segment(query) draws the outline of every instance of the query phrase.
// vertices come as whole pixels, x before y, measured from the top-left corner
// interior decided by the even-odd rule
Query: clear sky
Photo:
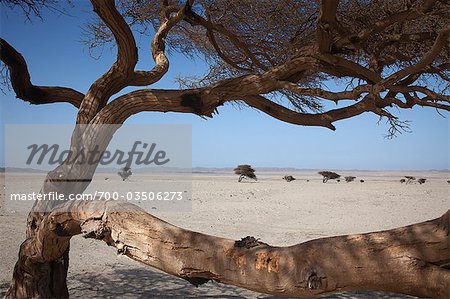
[[[412,133],[405,133],[392,140],[385,139],[388,128],[384,121],[377,125],[378,117],[368,114],[335,123],[337,130],[333,132],[325,128],[303,127],[284,123],[249,108],[241,109],[229,106],[219,108],[219,114],[212,119],[205,120],[193,115],[170,113],[142,113],[129,119],[128,123],[173,124],[192,124],[192,140],[193,166],[214,167],[230,167],[244,163],[259,167],[286,167],[322,169],[408,170],[450,169],[449,113],[442,113],[446,118],[441,117],[434,109],[417,107],[411,110],[394,112],[403,120],[410,120]],[[28,22],[19,14],[1,9],[1,36],[26,57],[33,84],[69,86],[85,93],[92,82],[106,71],[115,59],[115,49],[104,48],[100,59],[95,60],[90,57],[87,48],[80,42],[85,21],[94,16],[88,0],[75,1],[73,9],[69,10],[70,16],[46,11],[43,22],[38,19]],[[31,105],[16,99],[12,92],[1,94],[0,165],[4,166],[4,124],[74,124],[76,109],[69,104]],[[171,64],[170,71],[163,80],[154,86],[160,88],[179,88],[174,79],[177,75],[202,74],[206,67],[202,61],[190,61],[180,54],[172,53],[170,57]],[[149,69],[152,65],[148,40],[143,39],[138,42],[140,49],[139,69]]]

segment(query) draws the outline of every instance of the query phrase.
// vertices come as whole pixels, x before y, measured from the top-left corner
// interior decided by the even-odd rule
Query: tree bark
[[[362,234],[322,238],[287,247],[274,247],[250,237],[238,241],[211,236],[183,229],[163,221],[130,204],[108,201],[80,201],[66,204],[46,216],[40,224],[35,244],[42,245],[27,249],[28,260],[21,259],[15,272],[20,271],[22,264],[33,263],[49,263],[62,258],[68,249],[70,237],[82,233],[85,237],[100,239],[117,248],[119,253],[168,273],[185,279],[196,285],[212,280],[278,296],[315,296],[339,291],[361,289],[394,292],[423,297],[448,298],[450,283],[449,259],[450,245],[449,229],[450,209],[440,218],[386,231]],[[8,293],[7,298],[21,297],[31,294],[36,298],[49,295],[36,286],[32,293],[27,290],[17,289]]]
[[[27,254],[35,254],[34,250],[27,247],[28,238],[21,246],[19,257],[14,269],[12,282],[5,298],[68,298],[69,296],[66,279],[69,262],[69,247],[64,251],[63,255],[54,261],[43,263],[37,263],[28,258]]]
[[[19,257],[14,269],[12,283],[5,298],[69,298],[66,279],[69,262],[69,246],[71,235],[62,235],[59,226],[54,231],[59,237],[49,241],[44,237],[48,234],[46,223],[51,219],[53,210],[60,210],[68,205],[67,201],[40,200],[36,201],[27,218],[26,240],[22,243],[19,252]],[[72,137],[71,154],[78,159],[69,163],[70,158],[52,171],[48,173],[40,193],[44,194],[57,193],[69,198],[69,194],[82,194],[89,184],[99,163],[88,162],[91,158],[96,159],[106,148],[114,133],[120,126],[106,125],[93,125],[91,126],[78,126],[74,129]],[[94,148],[99,148],[99,153],[88,152]],[[90,157],[83,162],[84,157]],[[83,157],[82,153],[87,153]]]
[[[117,59],[108,71],[93,83],[86,94],[65,87],[33,85],[24,58],[7,42],[0,38],[0,58],[9,69],[12,86],[18,97],[33,104],[68,102],[78,108],[77,124],[122,124],[129,116],[144,111],[179,112],[211,117],[218,107],[227,101],[240,101],[284,122],[334,128],[333,122],[369,112],[395,120],[384,108],[394,105],[407,109],[415,105],[428,106],[450,111],[449,96],[412,84],[422,75],[437,67],[433,63],[448,43],[450,27],[443,27],[430,50],[416,63],[403,68],[388,76],[383,76],[383,66],[390,67],[401,61],[396,55],[388,65],[389,55],[374,58],[376,67],[370,68],[351,56],[335,54],[357,49],[369,55],[362,42],[392,25],[398,24],[407,19],[417,19],[433,9],[435,0],[425,1],[423,7],[390,15],[374,24],[343,36],[336,14],[339,1],[323,1],[317,23],[317,44],[306,44],[296,50],[291,58],[279,64],[274,63],[267,53],[255,53],[231,31],[197,15],[190,9],[193,1],[173,11],[167,7],[161,10],[160,26],[152,42],[152,55],[156,66],[148,72],[134,70],[139,59],[133,33],[112,0],[91,0],[94,10],[109,29],[117,44]],[[450,281],[449,260],[449,211],[437,219],[387,231],[365,234],[325,238],[287,247],[273,247],[249,237],[237,241],[210,236],[185,230],[164,222],[131,205],[97,201],[89,202],[65,203],[57,206],[47,202],[39,202],[28,217],[27,238],[21,247],[7,298],[68,298],[66,282],[70,238],[77,233],[100,239],[117,248],[120,253],[196,284],[214,280],[269,294],[288,296],[311,296],[344,290],[365,289],[389,291],[427,297],[448,298]],[[111,101],[112,96],[129,86],[144,86],[159,81],[168,70],[169,62],[165,54],[165,41],[170,29],[182,20],[204,28],[218,55],[239,70],[247,66],[230,60],[215,41],[214,32],[222,34],[236,49],[240,49],[253,69],[245,69],[245,74],[221,80],[200,88],[185,90],[167,90],[145,89],[129,92]],[[60,166],[51,173],[41,192],[83,193],[97,166],[72,168],[74,164]],[[354,104],[318,113],[304,113],[283,106],[263,96],[284,89],[302,95],[328,100],[356,100]],[[306,88],[301,84],[320,73],[338,77],[349,77],[366,82],[350,91],[332,92],[318,88]],[[80,141],[78,133],[73,132],[71,150],[86,151],[92,148],[92,134]],[[74,179],[84,180],[69,190],[57,186],[56,181]],[[267,63],[258,62],[261,55],[267,58]],[[445,77],[444,68],[438,74]],[[164,6],[170,2],[158,1]]]

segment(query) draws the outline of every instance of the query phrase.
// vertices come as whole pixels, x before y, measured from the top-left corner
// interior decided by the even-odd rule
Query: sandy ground
[[[272,245],[290,245],[319,237],[387,229],[427,220],[441,216],[450,206],[450,186],[446,181],[450,178],[450,173],[440,172],[415,173],[411,172],[343,172],[342,175],[356,175],[357,181],[350,183],[331,181],[323,185],[319,175],[314,172],[287,173],[295,176],[298,180],[288,183],[280,179],[285,173],[258,173],[258,182],[237,183],[237,176],[222,174],[193,174],[192,179],[192,212],[165,212],[154,210],[153,214],[181,227],[209,234],[236,239],[250,235]],[[69,282],[71,298],[275,298],[269,296],[212,282],[197,288],[181,279],[170,276],[116,254],[115,250],[98,241],[77,237],[72,238],[70,255]],[[2,205],[0,212],[0,241],[2,245],[0,269],[0,296],[5,294],[17,256],[18,248],[24,237],[26,215],[22,213],[11,213],[4,210],[5,190],[1,188]],[[108,188],[108,184],[127,188],[135,181],[152,179],[150,175],[140,174],[133,175],[130,182],[122,182],[118,176],[105,181],[104,174],[98,174],[95,179],[102,184],[102,188]],[[324,298],[406,298],[405,296],[375,292],[344,292]],[[406,175],[428,178],[426,184],[400,184],[399,179]],[[42,181],[37,173],[23,180],[24,189],[29,190],[36,188],[35,183]],[[4,187],[4,175],[0,174],[0,184]]]

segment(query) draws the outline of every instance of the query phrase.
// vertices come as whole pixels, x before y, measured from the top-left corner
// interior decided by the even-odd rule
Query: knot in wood
[[[308,289],[313,290],[314,290],[318,289],[321,285],[321,278],[317,276],[318,275],[314,272],[310,274],[307,280],[307,285]]]

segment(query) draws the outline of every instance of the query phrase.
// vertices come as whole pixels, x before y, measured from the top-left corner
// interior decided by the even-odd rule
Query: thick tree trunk
[[[16,264],[14,269],[12,283],[5,298],[68,298],[69,296],[66,279],[69,262],[69,248],[67,247],[62,256],[54,261],[48,262],[35,262],[28,257],[34,255],[35,251],[27,248],[27,242],[31,239],[27,239],[22,245],[19,255],[19,259]]]
[[[49,233],[43,226],[52,215],[51,211],[59,206],[66,206],[67,202],[50,201],[36,201],[32,210],[27,217],[26,239],[21,245],[19,251],[19,256],[14,269],[12,283],[5,298],[68,298],[69,296],[67,285],[67,274],[69,263],[69,248],[71,236],[60,236],[51,243],[44,241],[43,236]],[[76,177],[84,177],[84,175],[91,177],[95,169],[96,165],[89,167],[84,166],[83,168],[88,174],[80,175],[76,167],[69,168],[75,173],[70,176],[62,175],[62,173],[71,173],[67,169],[69,165],[62,165],[47,174],[46,180],[41,191],[42,194],[47,194],[53,192],[67,196],[68,193],[74,194],[83,192],[89,183],[89,180],[80,182],[70,182],[71,178]],[[44,256],[41,254],[45,247],[45,251],[54,250],[51,256]],[[53,233],[58,233],[57,227]]]
[[[146,213],[134,205],[115,202],[96,201],[70,203],[46,216],[40,224],[32,247],[20,254],[29,253],[29,261],[49,263],[60,259],[67,252],[70,237],[81,232],[87,237],[102,239],[109,245],[115,246],[119,252],[148,265],[185,279],[196,285],[212,280],[270,294],[284,296],[311,296],[338,291],[363,289],[395,292],[424,297],[448,298],[450,285],[449,256],[449,224],[450,210],[438,219],[386,231],[364,234],[332,237],[315,240],[288,247],[273,247],[249,237],[236,241],[193,232],[174,226]],[[10,292],[8,297],[17,297],[30,294],[43,298],[48,293],[41,292],[38,285],[34,285],[34,289],[26,293]],[[48,273],[35,272],[34,282]],[[27,262],[22,254],[18,268]],[[69,205],[72,212],[65,210]]]

